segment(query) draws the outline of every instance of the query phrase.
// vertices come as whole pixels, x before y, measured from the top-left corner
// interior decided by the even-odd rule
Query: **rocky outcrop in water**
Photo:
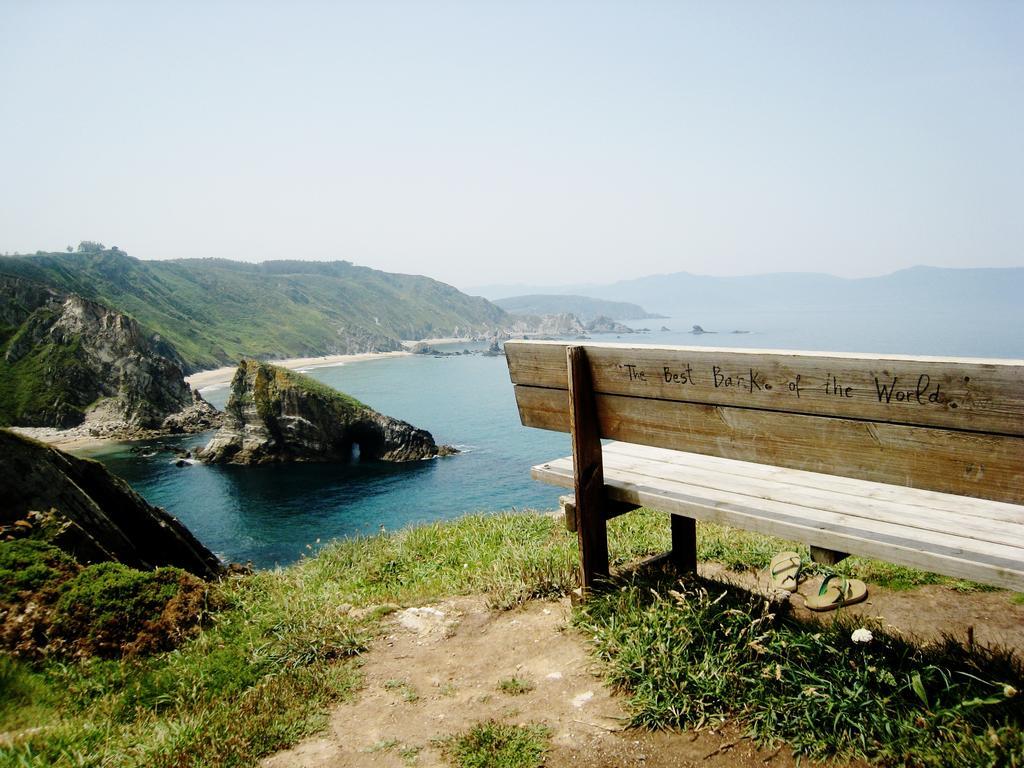
[[[158,337],[148,336],[134,319],[77,295],[64,293],[18,278],[0,275],[0,373],[10,384],[0,392],[0,423],[37,427],[74,427],[88,420],[95,425],[96,433],[131,435],[133,431],[159,430],[167,417],[195,404],[193,393],[183,379],[183,363],[173,348]]]
[[[429,432],[377,412],[355,399],[334,390],[304,375],[255,360],[243,360],[235,373],[222,427],[198,455],[204,462],[254,464],[288,461],[349,461],[354,458],[399,462],[416,460],[454,453],[454,448],[437,445]]]
[[[176,566],[203,578],[215,578],[224,572],[224,565],[175,518],[162,509],[149,504],[122,480],[111,474],[98,462],[77,457],[0,428],[0,495],[5,501],[0,507],[0,538],[32,537],[50,541],[84,564],[113,560],[138,569],[149,569],[161,566]]]
[[[613,333],[617,334],[634,333],[634,329],[631,328],[606,316],[600,316],[585,325],[587,331],[591,333]]]

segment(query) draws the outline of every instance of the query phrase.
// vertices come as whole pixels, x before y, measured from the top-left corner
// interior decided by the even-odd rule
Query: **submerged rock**
[[[123,481],[110,473],[97,461],[80,458],[0,428],[0,495],[5,501],[0,507],[0,534],[13,537],[26,536],[50,541],[82,563],[116,561],[137,569],[149,569],[161,566],[176,566],[204,578],[218,577],[225,570],[218,558],[197,540],[185,526],[164,510],[149,504]]]
[[[450,446],[438,446],[429,432],[377,412],[359,401],[301,374],[254,360],[242,360],[233,378],[223,426],[197,456],[204,461],[214,463],[254,464],[287,461],[349,461],[355,458],[400,462],[449,455],[458,451]]]

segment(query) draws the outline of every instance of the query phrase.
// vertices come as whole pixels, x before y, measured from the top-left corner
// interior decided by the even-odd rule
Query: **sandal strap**
[[[776,575],[785,570],[788,570],[792,565],[796,565],[799,569],[800,562],[800,557],[791,557],[786,560],[779,562],[777,568],[771,568],[771,575]]]
[[[820,596],[824,595],[828,588],[829,583],[834,579],[840,579],[841,581],[839,588],[841,598],[845,599],[845,598],[849,591],[849,585],[847,579],[839,573],[833,573],[826,576],[823,580],[819,589],[818,595]]]

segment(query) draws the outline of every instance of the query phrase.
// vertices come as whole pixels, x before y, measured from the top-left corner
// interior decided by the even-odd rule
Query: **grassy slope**
[[[450,334],[456,327],[478,329],[503,323],[505,312],[482,299],[467,296],[448,285],[424,277],[392,274],[340,262],[277,261],[256,265],[216,259],[159,261],[140,261],[121,252],[107,251],[84,253],[53,253],[22,257],[0,257],[0,272],[31,279],[85,296],[131,315],[170,342],[193,370],[233,363],[246,355],[265,358],[326,354],[356,349],[339,343],[339,334],[357,339],[358,348],[397,348],[397,340]]]
[[[212,627],[178,651],[135,662],[49,663],[34,667],[0,658],[0,733],[37,726],[13,736],[12,746],[0,747],[0,766],[253,766],[259,758],[323,726],[325,708],[358,688],[356,655],[379,629],[378,618],[402,604],[412,605],[454,593],[485,592],[499,609],[532,598],[563,594],[576,584],[577,547],[558,519],[528,514],[473,516],[376,537],[338,542],[292,567],[225,582],[219,590],[228,605]],[[714,599],[693,586],[690,601],[676,602],[667,590],[679,585],[657,578],[626,584],[578,614],[614,681],[630,696],[637,722],[654,727],[706,723],[729,716],[762,739],[788,738],[807,754],[869,755],[884,765],[1011,764],[1005,757],[1024,748],[1020,709],[1010,707],[1005,684],[1024,688],[1019,664],[953,647],[925,652],[882,634],[870,649],[851,644],[847,628],[806,628],[765,616],[764,600],[734,595]],[[783,542],[705,524],[699,528],[699,555],[744,567],[763,567]],[[640,511],[610,523],[611,549],[623,561],[665,550],[669,541],[664,515]],[[897,581],[921,580],[899,571]]]
[[[90,403],[77,403],[68,401],[67,396],[71,389],[63,384],[76,378],[89,376],[78,357],[79,341],[74,339],[68,344],[47,343],[38,345],[28,354],[13,363],[9,362],[3,354],[9,346],[0,340],[0,425],[31,423],[34,417],[44,413],[54,414],[54,403],[63,403],[64,410],[70,413],[82,413]],[[9,343],[16,343],[18,336],[16,332]],[[55,379],[51,374],[55,370],[58,374]]]

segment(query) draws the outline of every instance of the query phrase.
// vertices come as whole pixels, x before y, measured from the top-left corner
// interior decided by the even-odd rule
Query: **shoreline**
[[[460,337],[441,337],[419,340],[403,340],[401,343],[405,349],[387,352],[375,352],[340,354],[311,357],[300,357],[263,361],[292,370],[312,368],[330,367],[350,363],[412,355],[411,348],[420,342],[432,345],[462,343],[471,343],[472,339]],[[183,380],[193,389],[199,389],[201,394],[204,388],[218,387],[230,382],[238,365],[200,371],[186,376]]]
[[[65,429],[49,427],[8,427],[13,431],[62,450],[70,451],[85,450],[140,439],[127,436],[108,436],[93,434],[88,422],[78,426]],[[331,355],[312,357],[300,357],[266,361],[292,370],[329,367],[356,362],[407,356],[411,355],[409,348],[421,341],[431,344],[468,343],[470,339],[450,337],[401,342],[406,349],[397,351]],[[219,368],[200,371],[183,378],[189,387],[200,391],[222,387],[230,383],[237,366],[226,366]],[[161,433],[155,432],[148,437],[160,437]]]
[[[94,435],[89,432],[90,428],[86,423],[78,426],[65,429],[50,427],[33,427],[15,426],[5,427],[10,431],[46,444],[64,451],[71,452],[127,442],[136,439],[145,439],[145,437],[109,436]],[[154,432],[153,437],[161,436]]]
[[[402,351],[344,354],[313,357],[299,357],[280,360],[266,360],[266,362],[292,370],[335,366],[355,362],[410,355],[410,351]],[[198,389],[202,395],[202,390],[229,384],[238,366],[236,365],[200,371],[185,377],[185,382],[193,389]]]

